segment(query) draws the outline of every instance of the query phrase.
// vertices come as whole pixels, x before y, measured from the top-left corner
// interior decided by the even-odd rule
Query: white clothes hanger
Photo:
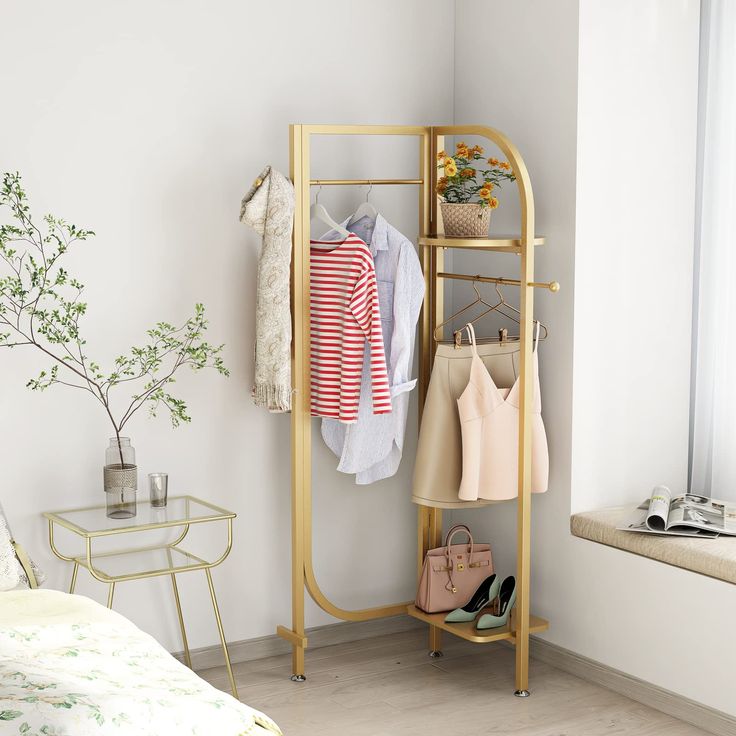
[[[377,219],[378,214],[377,210],[369,200],[369,197],[373,187],[372,183],[369,182],[369,187],[367,192],[365,201],[361,204],[351,217],[348,223],[349,226],[364,217],[368,217],[373,220]]]
[[[329,214],[323,205],[319,204],[319,195],[323,186],[321,184],[315,198],[315,203],[310,208],[310,222],[315,219],[327,226],[330,230],[335,232],[345,238],[349,236],[350,232],[335,221]]]

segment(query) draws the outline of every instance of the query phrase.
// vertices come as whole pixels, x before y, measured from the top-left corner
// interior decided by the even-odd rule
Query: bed
[[[0,593],[0,734],[27,736],[127,736],[131,734],[163,736],[278,736],[282,732],[267,716],[241,703],[202,680],[127,619],[85,597],[51,590],[19,590]]]

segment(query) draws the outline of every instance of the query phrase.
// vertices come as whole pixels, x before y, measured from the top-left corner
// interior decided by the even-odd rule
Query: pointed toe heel
[[[505,626],[508,622],[510,614],[516,600],[516,589],[514,576],[508,576],[500,586],[499,596],[499,615],[485,614],[481,616],[476,625],[476,630],[486,630]]]
[[[471,622],[475,619],[479,612],[495,599],[498,594],[500,582],[497,576],[493,573],[483,581],[470,600],[464,607],[453,610],[444,619],[445,623],[452,623]]]

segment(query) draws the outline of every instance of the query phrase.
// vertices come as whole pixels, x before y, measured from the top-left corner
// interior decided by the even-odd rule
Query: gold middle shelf
[[[521,241],[519,237],[511,235],[503,235],[485,238],[465,238],[449,237],[442,235],[419,235],[418,244],[435,247],[469,249],[488,251],[495,251],[521,253]],[[534,238],[534,246],[544,245],[546,237],[538,236]]]
[[[464,639],[477,643],[488,643],[503,640],[514,640],[515,636],[514,616],[516,611],[512,611],[510,623],[502,627],[480,631],[475,628],[475,622],[453,623],[444,623],[446,613],[428,614],[411,603],[407,608],[407,613],[411,616]],[[549,629],[549,621],[530,614],[530,633],[536,633]]]

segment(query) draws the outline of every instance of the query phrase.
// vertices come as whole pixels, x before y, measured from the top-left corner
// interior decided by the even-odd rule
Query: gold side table
[[[239,699],[210,570],[225,560],[232,548],[232,523],[237,514],[192,496],[169,497],[167,506],[162,508],[152,507],[148,501],[138,503],[136,516],[128,519],[112,519],[107,517],[105,505],[42,514],[48,521],[50,547],[57,558],[74,563],[69,592],[74,593],[79,566],[86,568],[94,578],[109,585],[107,607],[112,608],[116,583],[165,575],[170,575],[182,637],[185,661],[191,669],[191,658],[183,618],[176,577],[180,573],[201,570],[205,572],[232,692],[235,698]],[[218,527],[227,526],[226,546],[221,555],[211,562],[184,549],[182,545],[192,525],[219,522]],[[182,530],[175,540],[151,546],[142,546],[112,551],[95,549],[95,543],[106,537],[117,535],[134,535],[140,532],[172,528]],[[56,525],[84,539],[84,553],[76,556],[62,554],[57,547],[54,536]]]

